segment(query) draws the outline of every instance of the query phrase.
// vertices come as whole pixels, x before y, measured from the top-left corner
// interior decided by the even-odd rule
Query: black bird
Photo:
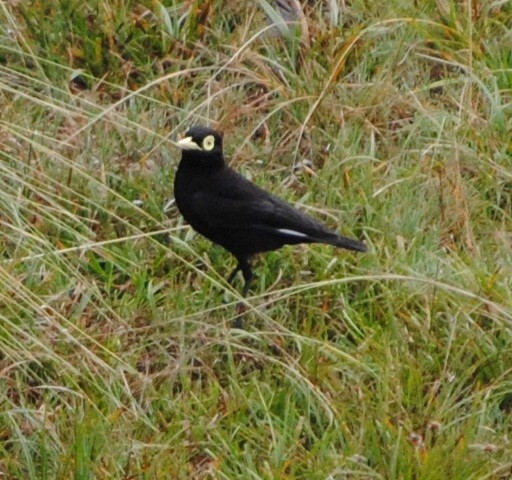
[[[256,253],[275,250],[287,244],[314,243],[324,243],[350,250],[365,252],[367,247],[361,242],[339,235],[311,217],[303,213],[284,201],[257,186],[227,166],[224,160],[222,138],[215,130],[202,126],[192,126],[176,144],[182,149],[182,157],[175,177],[174,188],[177,207],[187,222],[198,232],[226,249],[236,257],[238,264],[229,277],[228,282],[233,282],[237,272],[241,270],[245,281],[242,296],[247,296],[253,274],[249,258]]]

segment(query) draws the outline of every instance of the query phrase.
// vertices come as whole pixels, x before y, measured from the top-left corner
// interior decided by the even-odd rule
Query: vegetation
[[[293,479],[507,479],[512,474],[512,2],[480,1],[302,2],[301,27],[275,30],[268,23],[280,17],[272,2],[77,0],[4,1],[0,5],[0,190],[0,372],[0,473],[7,479]],[[207,123],[224,132],[226,150],[233,166],[267,189],[299,205],[348,236],[364,239],[371,251],[364,255],[341,252],[327,246],[291,247],[256,259],[256,279],[242,330],[231,328],[240,294],[224,282],[235,260],[188,229],[172,203],[172,181],[179,154],[171,142],[190,123]]]

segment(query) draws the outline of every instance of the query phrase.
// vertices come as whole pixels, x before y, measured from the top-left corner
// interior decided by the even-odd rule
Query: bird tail
[[[327,243],[344,249],[362,252],[366,252],[367,248],[365,244],[357,240],[346,237],[339,235],[333,233],[327,237],[319,240],[323,243]]]

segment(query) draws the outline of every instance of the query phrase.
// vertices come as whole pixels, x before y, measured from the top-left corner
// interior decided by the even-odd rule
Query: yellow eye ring
[[[205,151],[210,151],[214,148],[215,144],[215,139],[213,135],[209,135],[205,137],[202,143],[202,146]]]

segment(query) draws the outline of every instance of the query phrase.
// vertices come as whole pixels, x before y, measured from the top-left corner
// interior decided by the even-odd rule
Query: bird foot
[[[248,309],[244,302],[238,302],[236,306],[237,315],[236,316],[232,323],[232,328],[244,329],[243,328],[243,318],[245,313]]]

